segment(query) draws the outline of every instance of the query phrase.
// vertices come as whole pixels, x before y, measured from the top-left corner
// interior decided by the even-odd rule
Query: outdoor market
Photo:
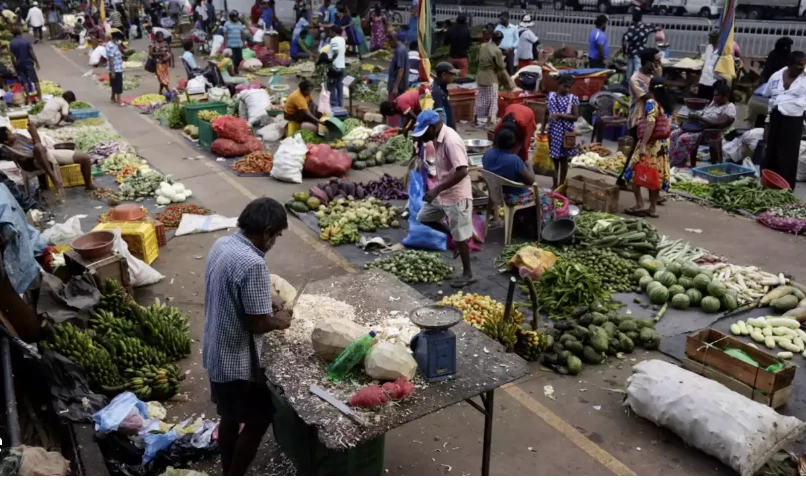
[[[466,15],[437,19],[431,0],[420,0],[403,26],[379,6],[296,2],[291,23],[271,0],[239,12],[172,1],[158,7],[95,5],[62,12],[49,40],[40,40],[28,13],[0,22],[0,63],[13,66],[0,102],[0,373],[5,413],[0,428],[0,469],[8,475],[225,475],[541,474],[529,455],[562,456],[555,449],[579,449],[588,460],[558,460],[545,474],[692,474],[799,475],[806,414],[806,270],[800,260],[806,229],[806,145],[802,139],[806,96],[806,55],[785,40],[765,59],[742,57],[735,45],[730,1],[714,29],[704,30],[700,55],[673,57],[662,25],[642,21],[641,9],[625,17],[629,28],[610,55],[606,15],[590,15],[590,47],[582,50],[538,40],[529,10],[501,13],[498,26],[478,24]],[[675,466],[640,459],[639,454],[673,458]],[[619,439],[596,440],[610,428]]]

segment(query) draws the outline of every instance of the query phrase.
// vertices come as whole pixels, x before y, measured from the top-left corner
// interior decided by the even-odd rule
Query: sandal
[[[655,212],[651,212],[648,210],[646,210],[642,212],[644,212],[645,216],[652,218],[659,218],[659,215]]]
[[[631,208],[626,208],[624,211],[625,214],[634,216],[638,217],[642,217],[646,216],[647,211],[643,209],[641,209],[637,207],[629,207]]]
[[[460,277],[451,282],[450,286],[455,289],[462,288],[468,286],[477,282],[478,281],[475,277],[468,278],[464,277]]]
[[[662,205],[666,203],[667,199],[668,198],[664,196],[660,196],[656,202],[657,205]]]

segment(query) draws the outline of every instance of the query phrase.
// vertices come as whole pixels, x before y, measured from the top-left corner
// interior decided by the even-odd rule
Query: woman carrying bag
[[[635,206],[625,209],[625,213],[641,217],[647,216],[657,218],[656,208],[660,195],[660,189],[668,190],[670,177],[669,168],[669,149],[670,123],[669,116],[673,110],[674,104],[666,90],[664,78],[655,77],[650,80],[650,88],[645,97],[644,108],[641,119],[638,124],[638,134],[639,142],[632,155],[630,165],[625,168],[624,179],[632,182],[636,202]],[[650,206],[646,209],[641,193],[641,186],[649,191]]]

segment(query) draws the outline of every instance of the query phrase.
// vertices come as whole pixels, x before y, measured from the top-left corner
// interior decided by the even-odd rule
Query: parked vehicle
[[[705,18],[718,18],[724,6],[724,0],[655,0],[652,8],[653,12],[659,15],[674,15],[681,16],[685,15],[698,16]]]
[[[796,16],[802,19],[806,20],[806,0],[740,0],[737,6],[736,17],[740,19],[760,20],[788,16],[786,17]]]
[[[630,11],[635,8],[632,0],[553,0],[555,10],[563,10],[566,6],[570,6],[574,11],[580,11],[586,8],[595,8],[598,12],[607,14]]]

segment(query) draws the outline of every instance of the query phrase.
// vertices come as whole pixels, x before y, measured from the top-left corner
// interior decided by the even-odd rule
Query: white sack
[[[113,232],[115,236],[114,245],[114,249],[126,259],[129,271],[131,284],[134,287],[148,286],[156,283],[163,279],[164,275],[140,259],[132,255],[129,251],[127,243],[122,239],[120,228],[116,228]]]
[[[638,415],[672,431],[681,437],[685,443],[717,458],[743,475],[752,475],[766,463],[772,455],[787,444],[799,438],[806,429],[806,425],[797,418],[779,415],[771,408],[743,396],[716,382],[667,362],[659,360],[646,360],[634,366],[632,375],[627,381],[627,397],[624,403]]]
[[[198,75],[188,81],[186,88],[187,93],[192,95],[196,94],[200,94],[205,92],[208,83],[203,75]]]
[[[175,236],[180,236],[197,233],[203,233],[232,228],[237,227],[237,218],[233,217],[225,217],[217,214],[207,215],[198,215],[185,213],[182,217],[175,233]]]
[[[266,111],[271,102],[269,94],[265,89],[251,89],[242,91],[239,95],[240,106],[245,106],[245,109],[239,107],[239,117],[246,118],[248,123],[252,125],[267,114]]]
[[[274,157],[274,161],[270,176],[277,180],[292,183],[302,183],[302,173],[305,157],[308,151],[304,141],[302,139],[301,135],[297,134],[293,137],[284,139],[281,143]]]
[[[224,45],[224,40],[225,40],[223,36],[218,34],[213,35],[211,50],[211,55],[216,55],[221,50]]]
[[[49,245],[69,245],[72,240],[84,234],[81,228],[80,219],[87,216],[85,215],[78,215],[71,217],[63,223],[58,223],[43,231],[41,235],[42,239]]]
[[[736,138],[729,142],[723,142],[722,148],[725,159],[733,163],[740,163],[743,157],[742,154],[742,144],[741,138]]]
[[[806,141],[801,141],[799,152],[797,173],[796,174],[796,180],[800,182],[806,181]]]
[[[265,142],[277,142],[282,139],[288,122],[283,119],[281,119],[261,128],[255,132],[255,135],[261,138]]]

